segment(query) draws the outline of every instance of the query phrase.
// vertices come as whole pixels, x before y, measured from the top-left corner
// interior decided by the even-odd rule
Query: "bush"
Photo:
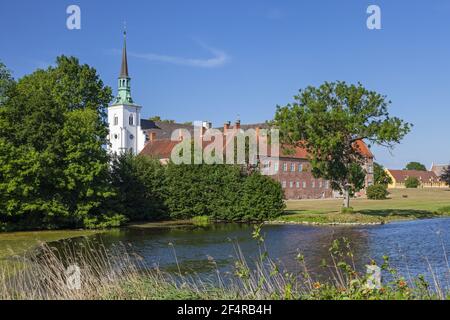
[[[241,209],[242,215],[239,220],[248,221],[256,220],[259,221],[274,218],[282,214],[285,207],[284,198],[284,194],[280,184],[269,177],[264,176],[257,172],[255,172],[246,178],[243,186],[241,204]]]
[[[387,190],[387,185],[377,184],[375,185],[369,186],[367,189],[367,198],[371,200],[385,200],[389,194],[389,193]]]
[[[198,216],[208,216],[215,220],[232,221],[262,221],[279,215],[284,210],[283,192],[280,184],[259,173],[246,174],[240,166],[220,165],[177,165],[170,163],[166,171],[166,197],[165,202],[171,217],[175,219],[188,219]]]
[[[244,178],[240,167],[236,166],[222,165],[188,165],[184,164],[178,165],[169,163],[166,169],[166,195],[165,202],[171,218],[176,219],[189,219],[196,216],[210,216],[216,219],[230,220],[230,216],[236,211],[235,207],[238,202],[240,189]]]
[[[418,188],[420,186],[420,182],[418,178],[414,177],[408,177],[405,181],[405,187],[408,188]]]

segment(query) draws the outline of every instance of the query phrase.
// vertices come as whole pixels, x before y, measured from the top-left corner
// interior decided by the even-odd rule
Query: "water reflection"
[[[300,272],[300,267],[295,258],[299,252],[303,254],[310,271],[321,276],[328,276],[329,272],[320,267],[323,260],[329,260],[330,255],[329,249],[334,239],[346,238],[350,240],[356,266],[360,270],[365,270],[365,266],[372,258],[381,264],[383,255],[389,255],[393,265],[399,268],[402,273],[414,275],[427,273],[430,264],[443,282],[448,282],[448,265],[445,259],[450,247],[450,218],[409,222],[395,223],[379,226],[341,227],[313,227],[297,225],[282,225],[264,226],[262,230],[269,255],[290,272]],[[88,240],[99,246],[104,245],[107,249],[122,242],[128,250],[142,257],[147,267],[157,266],[164,270],[175,273],[179,272],[204,275],[212,274],[217,268],[224,272],[231,271],[236,257],[235,245],[238,245],[248,260],[253,261],[259,257],[258,245],[252,237],[253,226],[242,224],[216,224],[207,226],[185,225],[155,228],[131,227],[90,236]],[[70,244],[82,243],[85,239],[80,238],[52,243],[58,250]]]

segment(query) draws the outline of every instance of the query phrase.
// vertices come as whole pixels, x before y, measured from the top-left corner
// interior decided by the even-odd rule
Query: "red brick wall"
[[[279,161],[278,171],[271,177],[282,184],[286,199],[313,199],[330,198],[333,196],[333,192],[329,183],[329,182],[322,179],[317,179],[312,176],[309,163],[307,160],[291,158],[293,159],[281,158]],[[275,164],[271,162],[271,166],[275,166]],[[299,166],[301,166],[301,171],[299,170]]]
[[[309,161],[305,159],[287,158],[280,158],[277,171],[271,177],[282,184],[286,199],[312,199],[333,198],[333,190],[332,190],[329,182],[323,179],[318,179],[314,178],[311,172],[311,167]],[[366,188],[373,183],[373,159],[368,159],[364,168],[368,174],[366,177]],[[264,160],[265,162],[270,161],[270,166],[276,169],[275,161]],[[364,195],[366,190],[362,190],[359,194]],[[299,166],[301,166],[301,171],[299,171]]]

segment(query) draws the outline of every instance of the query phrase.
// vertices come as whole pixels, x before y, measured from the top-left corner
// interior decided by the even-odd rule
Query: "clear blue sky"
[[[13,71],[16,78],[52,63],[59,54],[74,55],[97,69],[105,83],[115,88],[120,66],[123,20],[127,20],[128,32],[129,67],[132,78],[132,87],[134,100],[144,106],[144,116],[158,115],[179,121],[210,120],[217,126],[228,120],[234,121],[239,115],[243,123],[264,121],[273,117],[276,105],[289,103],[297,90],[308,85],[318,85],[327,80],[361,81],[366,87],[387,95],[392,101],[391,113],[415,124],[413,131],[391,154],[381,149],[374,149],[378,161],[389,167],[402,168],[407,161],[420,161],[429,166],[432,161],[440,163],[450,161],[449,127],[450,123],[450,0],[421,1],[303,0],[264,1],[260,0],[125,1],[87,0],[83,1],[47,0],[36,1],[22,0],[9,1],[3,0],[0,6],[0,59]],[[366,9],[371,4],[378,4],[382,11],[382,30],[369,31],[366,26]],[[67,30],[66,25],[66,7],[74,3],[81,7],[82,30]]]

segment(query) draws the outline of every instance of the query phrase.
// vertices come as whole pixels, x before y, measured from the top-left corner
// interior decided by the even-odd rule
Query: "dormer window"
[[[134,119],[133,115],[130,115],[129,118],[129,125],[133,126],[134,124]]]

